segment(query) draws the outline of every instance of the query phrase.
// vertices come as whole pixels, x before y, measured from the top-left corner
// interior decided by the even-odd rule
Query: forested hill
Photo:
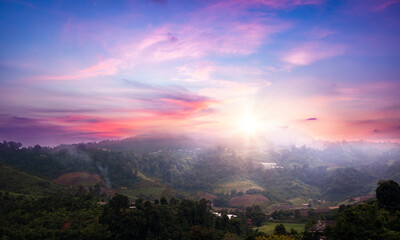
[[[10,142],[0,143],[0,161],[4,164],[48,180],[52,180],[65,186],[82,185],[88,192],[97,188],[99,192],[108,193],[120,192],[134,199],[141,197],[151,200],[165,195],[169,196],[199,198],[208,193],[221,206],[231,206],[239,201],[244,204],[251,199],[262,199],[265,207],[278,203],[286,203],[293,198],[310,199],[322,199],[340,201],[350,197],[373,194],[378,179],[393,179],[400,182],[400,148],[397,144],[369,143],[328,143],[321,149],[294,146],[286,147],[266,145],[262,147],[221,144],[212,147],[181,137],[172,138],[165,137],[161,139],[151,138],[68,145],[63,145],[53,148],[39,146],[25,147],[18,143]],[[135,150],[141,147],[141,151]]]
[[[63,187],[51,181],[35,176],[5,165],[4,163],[0,163],[0,190],[23,194],[27,194],[37,196],[41,196],[52,193],[55,193],[64,189]]]
[[[176,150],[181,149],[193,149],[210,145],[202,141],[197,141],[189,137],[182,135],[161,134],[153,135],[149,134],[147,135],[140,135],[135,137],[127,138],[120,140],[107,140],[96,143],[88,143],[87,146],[93,148],[102,148],[115,151],[133,151],[139,153],[145,153],[158,151],[162,149]],[[68,147],[68,145],[62,145],[57,148],[63,148]]]

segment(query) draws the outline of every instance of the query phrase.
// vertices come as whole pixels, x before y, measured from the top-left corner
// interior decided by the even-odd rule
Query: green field
[[[53,193],[64,189],[63,187],[57,184],[50,181],[24,172],[5,165],[0,162],[0,190],[24,194],[39,196],[44,195],[49,193]]]
[[[264,232],[268,234],[272,234],[276,225],[280,223],[270,222],[269,222],[264,225],[260,227],[255,228],[253,229],[257,229],[260,231]],[[303,232],[304,231],[305,223],[283,223],[286,228],[287,231],[289,231],[293,228],[295,230],[299,232]]]
[[[149,187],[147,188],[143,188],[129,189],[119,190],[118,192],[127,196],[131,199],[135,199],[140,197],[144,197],[149,199],[151,200],[155,199],[159,199],[162,196],[165,189],[165,187]]]
[[[299,197],[297,198],[290,199],[288,200],[291,204],[296,205],[300,205],[308,202],[306,201],[308,200],[306,200],[302,198]]]
[[[229,181],[219,184],[218,185],[214,190],[215,193],[231,193],[231,191],[235,189],[238,193],[240,191],[245,192],[249,189],[258,189],[262,191],[264,189],[252,181],[247,179],[235,178],[237,179],[230,179]]]

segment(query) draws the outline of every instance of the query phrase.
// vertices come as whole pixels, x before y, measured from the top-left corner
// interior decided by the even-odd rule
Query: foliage
[[[305,223],[295,223],[283,222],[285,223],[281,223],[285,226],[286,229],[291,229],[290,232],[291,235],[295,235],[299,233],[304,231]],[[264,232],[268,234],[273,234],[274,232],[274,228],[280,223],[272,222],[267,222],[267,223],[260,227],[256,228],[259,232],[260,231]]]
[[[400,239],[400,212],[398,209],[395,213],[394,208],[390,208],[391,212],[380,206],[386,207],[391,206],[398,200],[398,185],[395,181],[389,181],[380,181],[377,189],[376,189],[378,201],[358,205],[348,208],[342,210],[337,217],[337,223],[335,227],[327,227],[324,233],[331,239],[356,239],[387,239],[389,240]]]
[[[36,198],[21,195],[15,196],[7,192],[0,192],[0,239],[69,239],[83,237],[90,239],[105,239],[109,237],[110,233],[107,225],[100,224],[99,219],[102,209],[93,199],[91,195],[52,194],[46,197]]]
[[[246,209],[246,216],[251,219],[253,225],[258,226],[258,227],[262,225],[262,223],[266,221],[266,216],[265,214],[260,207],[261,206],[255,205],[254,206],[248,207]]]
[[[164,197],[159,201],[160,205],[139,199],[135,203],[135,209],[121,207],[121,204],[117,204],[118,208],[111,203],[115,198],[119,198],[118,202],[125,202],[123,195],[118,195],[105,206],[103,214],[101,218],[101,223],[109,225],[112,239],[220,239],[229,232],[237,234],[241,234],[240,222],[234,219],[230,220],[226,216],[217,217],[210,212],[210,202],[203,199],[199,201],[195,201],[184,199],[181,202],[171,199],[169,204]]]
[[[379,181],[378,184],[379,185],[377,189],[376,190],[376,196],[379,203],[379,204],[387,209],[392,209],[390,210],[397,209],[395,208],[400,209],[400,185],[396,182],[392,180],[387,180],[389,181]]]
[[[0,239],[145,239],[223,239],[235,239],[236,235],[241,235],[251,231],[246,222],[239,219],[228,219],[226,215],[219,217],[215,216],[210,210],[210,202],[204,200],[196,201],[184,199],[180,201],[172,198],[169,203],[164,198],[154,203],[140,199],[135,201],[135,208],[130,208],[129,202],[126,196],[118,194],[104,206],[98,205],[91,194],[60,194],[37,198],[0,192]]]
[[[35,176],[29,174],[7,166],[0,162],[0,189],[3,190],[18,193],[40,196],[46,195],[50,193],[54,193],[62,190],[64,188],[52,182],[42,178]]]
[[[393,234],[393,216],[390,215],[388,211],[379,208],[377,203],[376,203],[365,204],[359,205],[355,207],[347,209],[342,213],[338,217],[336,226],[328,232],[329,236],[333,239],[389,239],[387,237],[392,235],[398,237],[390,239],[397,239],[400,237],[400,232]],[[398,222],[394,224],[400,224],[400,222]]]
[[[274,235],[286,235],[287,233],[286,227],[281,223],[279,224],[277,224],[274,229]]]

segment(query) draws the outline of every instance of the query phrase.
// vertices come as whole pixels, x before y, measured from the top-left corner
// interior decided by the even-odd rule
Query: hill
[[[133,137],[112,141],[108,140],[97,143],[89,143],[88,146],[91,147],[102,148],[114,151],[134,151],[139,153],[154,152],[161,150],[172,149],[178,150],[181,149],[190,149],[199,147],[200,143],[188,137],[183,135],[161,134],[149,134],[145,135],[140,135]]]
[[[5,165],[6,164],[0,163],[0,190],[2,190],[17,193],[32,195],[40,196],[59,191],[65,189],[57,184],[50,181],[24,172]]]
[[[0,161],[34,175],[53,180],[67,186],[83,184],[87,189],[97,184],[110,191],[126,194],[133,200],[139,197],[151,200],[164,196],[187,197],[198,198],[199,194],[206,192],[215,196],[221,206],[228,207],[235,205],[234,198],[244,194],[260,194],[269,199],[268,205],[289,204],[289,200],[297,198],[314,201],[323,200],[340,202],[351,197],[371,194],[378,179],[398,178],[398,169],[400,165],[400,147],[395,144],[343,143],[331,143],[320,149],[303,146],[299,147],[294,146],[286,147],[265,144],[261,147],[226,144],[222,143],[206,148],[207,144],[180,136],[162,136],[158,138],[153,136],[142,136],[118,141],[105,141],[98,143],[86,143],[59,146],[52,148],[38,146],[26,148],[17,143],[11,142],[0,143]],[[335,154],[341,156],[340,160]]]

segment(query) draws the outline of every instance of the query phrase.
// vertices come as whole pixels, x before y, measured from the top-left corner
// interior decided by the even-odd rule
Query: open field
[[[147,188],[126,189],[120,190],[118,192],[127,196],[132,199],[135,199],[141,197],[145,197],[152,200],[154,199],[158,199],[162,196],[165,189],[165,187],[149,187]]]
[[[231,199],[229,203],[232,206],[241,207],[239,206],[249,207],[247,206],[258,205],[263,206],[267,204],[269,201],[270,200],[266,197],[260,194],[254,194],[252,195],[248,194],[243,194],[245,195],[238,196]]]
[[[307,203],[307,200],[299,197],[291,199],[287,200],[292,204],[295,205],[299,205]]]
[[[85,187],[92,186],[98,183],[104,184],[104,182],[101,176],[97,174],[93,173],[83,172],[71,172],[63,174],[62,175],[52,181],[63,186],[67,186],[68,187],[81,185]]]
[[[257,229],[260,231],[270,234],[272,234],[276,225],[280,224],[279,223],[273,222],[267,222],[266,224],[260,227],[255,228],[253,229]],[[303,232],[304,230],[305,223],[283,223],[286,228],[287,231],[289,231],[293,228],[295,230],[299,232]]]
[[[214,191],[216,193],[231,193],[231,190],[235,190],[234,189],[238,192],[242,191],[244,193],[249,189],[257,189],[264,190],[264,189],[250,180],[246,179],[233,179],[235,180],[224,183],[218,185]]]

